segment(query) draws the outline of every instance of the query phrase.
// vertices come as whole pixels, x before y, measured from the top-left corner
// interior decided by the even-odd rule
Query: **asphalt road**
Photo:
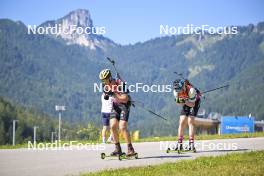
[[[229,139],[196,141],[197,153],[186,153],[182,154],[172,153],[167,154],[165,151],[167,144],[173,146],[174,142],[153,142],[135,143],[134,146],[139,155],[139,159],[135,160],[124,160],[120,161],[117,159],[109,159],[103,160],[99,157],[101,152],[109,153],[115,148],[111,144],[95,146],[90,145],[86,148],[79,149],[76,146],[72,148],[67,147],[63,149],[40,149],[36,150],[30,149],[4,149],[0,150],[0,175],[3,176],[31,176],[36,175],[40,176],[43,175],[48,176],[75,175],[85,172],[92,172],[105,169],[137,166],[152,165],[167,162],[177,161],[185,159],[194,159],[201,156],[213,156],[225,154],[231,152],[242,152],[256,150],[264,150],[264,137],[258,138],[251,138]],[[122,145],[124,151],[126,151],[126,145]]]

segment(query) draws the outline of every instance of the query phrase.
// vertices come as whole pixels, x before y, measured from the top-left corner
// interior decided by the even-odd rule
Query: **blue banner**
[[[232,116],[222,116],[221,119],[221,134],[227,134],[244,133],[253,133],[254,131],[254,117]]]

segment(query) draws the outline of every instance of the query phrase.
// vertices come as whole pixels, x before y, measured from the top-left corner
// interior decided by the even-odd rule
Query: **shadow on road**
[[[235,150],[209,150],[199,151],[199,150],[195,152],[198,153],[202,153],[209,152],[207,153],[214,152],[231,152],[242,151],[246,151],[250,149],[239,149]]]
[[[188,157],[192,157],[190,156],[189,156],[181,154],[180,155],[178,154],[176,155],[170,155],[156,156],[142,157],[137,158],[140,159],[157,159],[172,158],[179,158]]]

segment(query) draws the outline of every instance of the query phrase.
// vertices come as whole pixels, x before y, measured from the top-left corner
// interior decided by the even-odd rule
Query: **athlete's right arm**
[[[179,105],[184,105],[184,101],[183,103],[182,100],[178,97],[178,93],[174,90],[173,92],[175,99],[176,104]]]
[[[123,103],[127,103],[129,99],[128,95],[126,94],[122,94],[114,93],[114,95],[113,95],[119,102]]]
[[[196,96],[197,94],[195,89],[193,88],[191,88],[188,94],[189,98],[189,99],[186,100],[185,104],[190,107],[194,107],[195,106]]]

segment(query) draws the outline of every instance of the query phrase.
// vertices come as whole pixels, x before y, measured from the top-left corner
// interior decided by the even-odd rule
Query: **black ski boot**
[[[128,150],[127,155],[128,157],[133,156],[136,154],[136,153],[132,145],[133,144],[128,144]]]
[[[194,141],[189,141],[189,151],[197,152],[196,151],[196,147],[195,149]]]
[[[182,151],[183,150],[183,146],[182,141],[178,141],[176,145],[175,151]]]
[[[118,156],[122,155],[122,150],[120,144],[121,143],[116,143],[115,145],[115,149],[111,154],[111,156]]]

